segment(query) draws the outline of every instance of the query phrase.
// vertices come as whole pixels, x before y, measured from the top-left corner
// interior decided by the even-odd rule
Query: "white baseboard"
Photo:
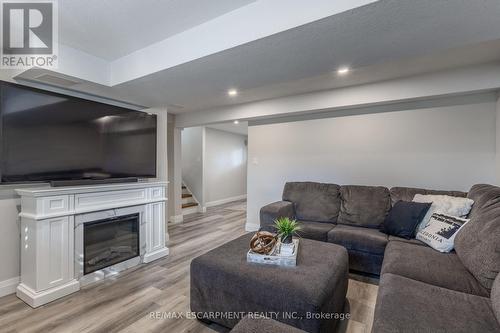
[[[156,251],[152,253],[148,253],[144,255],[143,262],[144,263],[149,263],[156,260],[166,256],[169,254],[169,249],[167,248],[163,248],[161,249]]]
[[[260,225],[259,224],[247,223],[245,225],[245,230],[250,232],[257,231],[260,229]]]
[[[170,222],[174,224],[181,223],[183,222],[183,215],[181,214],[182,215],[178,215],[170,216],[169,221]]]
[[[16,292],[16,289],[20,281],[20,277],[14,277],[16,278],[7,279],[9,280],[0,281],[0,297],[1,297],[12,294]]]
[[[242,200],[247,198],[247,197],[246,193],[245,195],[236,196],[224,199],[208,202],[204,205],[207,207],[210,207],[228,203],[235,201]]]
[[[80,283],[75,279],[62,285],[52,288],[38,292],[36,292],[27,286],[21,283],[17,288],[16,295],[22,300],[32,307],[35,308],[53,301],[57,299],[78,291],[80,290]]]

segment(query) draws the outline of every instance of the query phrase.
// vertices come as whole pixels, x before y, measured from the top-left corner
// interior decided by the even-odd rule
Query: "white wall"
[[[210,128],[206,128],[205,158],[205,169],[206,205],[210,205],[221,201],[246,195],[247,163],[247,148],[245,142],[248,138],[245,136],[218,130]]]
[[[151,108],[144,111],[151,114],[155,114],[157,117],[157,161],[156,171],[158,180],[167,181],[168,179],[168,158],[167,153],[168,139],[167,134],[168,120],[168,116],[166,108]]]
[[[251,126],[249,127],[248,170],[248,200],[247,229],[251,230],[259,224],[259,210],[264,205],[280,199],[285,181],[313,181],[351,184],[395,186],[411,186],[441,189],[468,190],[471,185],[478,182],[495,183],[496,127],[495,123],[496,109],[494,98],[492,94],[488,101],[466,103],[459,105],[443,106],[421,109],[371,114],[353,115],[343,117]]]
[[[0,213],[1,217],[0,248],[0,296],[14,292],[17,283],[8,283],[7,280],[16,279],[20,274],[20,221],[18,217],[20,200],[15,194],[12,186],[4,187],[0,190]]]
[[[176,223],[182,222],[182,201],[181,197],[182,193],[182,167],[180,161],[182,161],[181,154],[182,147],[181,146],[181,136],[182,130],[178,128],[175,128],[175,116],[169,113],[169,119],[167,133],[167,138],[168,146],[167,150],[168,154],[168,177],[169,185],[168,189],[169,197],[168,204],[169,222]]]
[[[200,205],[200,209],[204,211],[205,207],[240,198],[246,195],[246,171],[247,149],[245,144],[246,136],[204,127],[185,128],[182,132],[182,180],[192,193]]]
[[[204,127],[195,127],[193,128],[187,128],[182,131],[182,180],[191,191],[194,196],[202,206],[204,202],[203,191],[203,155]]]

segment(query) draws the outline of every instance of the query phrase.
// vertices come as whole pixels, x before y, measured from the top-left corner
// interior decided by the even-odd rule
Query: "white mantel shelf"
[[[23,199],[32,201],[35,198],[50,197],[44,201],[37,200],[42,207],[31,209],[27,207],[20,212],[19,216],[38,220],[63,216],[82,214],[100,210],[111,209],[139,205],[156,202],[167,201],[166,191],[157,192],[157,194],[150,192],[148,196],[146,191],[141,191],[144,189],[158,187],[167,187],[168,181],[141,181],[143,182],[86,186],[56,187],[46,187],[15,189],[16,193]],[[79,204],[79,200],[84,200],[88,197],[84,194],[89,194],[93,197],[96,192],[104,193],[103,197],[109,199],[105,201],[95,202],[89,205]],[[135,191],[137,195],[118,199],[110,198],[109,194],[116,194],[116,191],[128,191],[129,194]],[[70,196],[69,199],[73,199],[72,195],[77,195],[73,206],[71,200],[61,209],[52,209],[46,205],[65,205],[65,196]]]
[[[139,263],[148,263],[168,255],[166,221],[167,181],[141,181],[141,182],[85,186],[23,188],[15,190],[21,197],[21,282],[17,289],[17,296],[34,308],[79,290],[80,284],[95,281],[106,276],[106,271],[83,275],[82,265],[83,261],[83,224],[92,221],[134,213],[140,213],[140,256],[126,263],[118,264],[107,270],[118,271]]]
[[[42,187],[26,188],[16,189],[16,192],[21,196],[29,196],[36,197],[70,194],[85,193],[110,190],[109,191],[126,189],[137,188],[148,188],[154,186],[168,186],[168,181],[140,181],[138,182],[95,185],[78,186],[56,187]]]

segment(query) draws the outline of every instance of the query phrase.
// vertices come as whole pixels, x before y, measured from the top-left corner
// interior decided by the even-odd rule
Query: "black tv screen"
[[[9,83],[0,82],[0,137],[1,141],[0,154],[0,174],[2,183],[92,179],[125,178],[130,177],[143,178],[156,177],[156,116],[142,112]]]

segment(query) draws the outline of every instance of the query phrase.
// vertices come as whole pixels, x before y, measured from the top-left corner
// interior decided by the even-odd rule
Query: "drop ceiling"
[[[236,124],[233,122],[231,122],[216,124],[207,125],[208,128],[211,128],[216,129],[222,131],[228,132],[241,135],[248,135],[248,122],[241,121]]]
[[[60,33],[60,41],[64,44],[101,58],[108,60],[113,60],[206,22],[217,17],[255,1],[253,0],[219,0],[215,1],[185,0],[65,0],[59,1]]]

